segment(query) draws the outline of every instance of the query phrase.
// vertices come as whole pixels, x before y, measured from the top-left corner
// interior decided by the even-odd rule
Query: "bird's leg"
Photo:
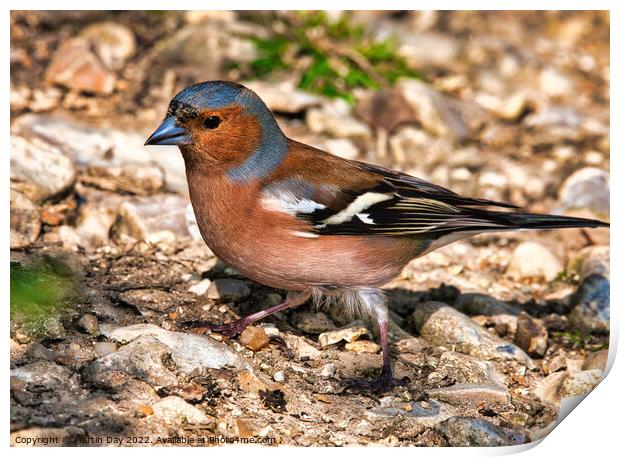
[[[374,300],[374,304],[373,308],[378,321],[383,361],[381,373],[377,378],[369,380],[361,379],[344,379],[341,384],[347,389],[358,391],[384,392],[395,386],[402,385],[407,382],[406,378],[402,380],[398,380],[394,379],[390,362],[388,326],[388,313],[386,301],[384,296],[380,295],[382,301]]]
[[[243,332],[246,327],[257,321],[277,312],[303,304],[311,295],[311,291],[296,292],[292,291],[287,294],[286,298],[282,303],[250,315],[227,324],[213,324],[201,322],[192,323],[192,327],[196,327],[205,328],[215,333],[220,333],[228,337],[233,337]]]

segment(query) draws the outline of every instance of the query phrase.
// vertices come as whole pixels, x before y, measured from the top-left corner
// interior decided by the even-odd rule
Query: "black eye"
[[[208,129],[213,129],[217,128],[220,124],[221,122],[221,118],[217,116],[208,116],[204,121],[204,127]]]

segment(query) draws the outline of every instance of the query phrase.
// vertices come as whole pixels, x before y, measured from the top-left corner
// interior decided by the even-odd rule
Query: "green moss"
[[[256,46],[257,56],[246,68],[236,66],[243,78],[263,78],[278,72],[289,71],[298,75],[297,85],[301,89],[333,98],[341,98],[350,103],[356,102],[352,92],[358,88],[372,89],[376,90],[388,85],[393,85],[401,77],[420,78],[420,73],[409,66],[403,57],[398,54],[396,43],[392,40],[371,40],[362,25],[352,23],[346,13],[334,21],[323,11],[306,12],[302,11],[285,16],[272,18],[270,37],[249,37]],[[257,19],[264,23],[264,18]]]
[[[75,292],[76,281],[72,271],[63,263],[55,259],[42,259],[27,265],[11,262],[10,270],[10,315],[12,326],[18,326],[26,333],[34,337],[49,336],[51,323],[55,325],[61,316],[71,305],[71,299]]]

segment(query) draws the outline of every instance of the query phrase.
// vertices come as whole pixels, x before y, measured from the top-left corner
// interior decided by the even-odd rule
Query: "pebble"
[[[38,238],[41,231],[41,222],[39,210],[30,199],[20,192],[10,189],[10,249],[22,249],[28,247]]]
[[[158,165],[152,164],[144,164],[126,163],[119,167],[107,167],[92,165],[87,168],[86,174],[81,176],[81,181],[86,184],[95,186],[101,189],[119,193],[125,193],[144,196],[152,195],[164,189],[165,179],[164,172]]]
[[[269,386],[259,378],[251,371],[247,369],[243,369],[238,373],[237,377],[239,388],[245,392],[256,394],[262,391],[269,391]]]
[[[529,241],[521,243],[514,251],[507,270],[508,274],[519,279],[532,278],[543,278],[547,281],[553,281],[563,269],[562,265],[552,252],[545,246],[536,242]]]
[[[515,344],[527,352],[531,356],[543,357],[547,349],[547,342],[548,336],[545,324],[541,320],[533,318],[526,313],[522,312],[517,321],[517,326],[514,340]]]
[[[10,169],[12,181],[25,182],[31,185],[32,189],[28,194],[30,198],[38,202],[55,197],[67,191],[74,183],[76,179],[76,169],[71,159],[65,156],[60,148],[36,138],[26,138],[16,135],[11,135],[11,164]]]
[[[381,349],[380,345],[374,342],[366,340],[359,340],[351,342],[345,344],[345,350],[360,353],[378,353]]]
[[[503,340],[492,334],[461,313],[446,304],[438,302],[427,302],[417,306],[414,315],[415,325],[423,338],[428,341],[437,345],[454,346],[455,350],[485,360],[515,360],[530,368],[535,366],[529,356],[516,346]]]
[[[609,218],[610,198],[610,181],[609,172],[599,168],[591,167],[587,167],[577,170],[572,174],[563,182],[559,192],[559,200],[562,211],[566,211],[572,209],[587,209],[603,218]]]
[[[269,338],[263,328],[253,326],[249,326],[244,329],[239,338],[239,342],[244,346],[249,349],[255,352],[269,346]]]
[[[175,195],[165,194],[159,194],[147,197],[135,197],[125,200],[118,209],[118,218],[116,224],[118,234],[126,234],[136,239],[145,241],[150,243],[171,242],[190,238],[190,234],[186,224],[185,215],[186,199]]]
[[[319,343],[322,348],[338,343],[343,340],[349,343],[355,341],[362,336],[369,334],[369,330],[362,324],[356,323],[354,322],[347,327],[342,329],[321,333],[318,338]]]
[[[196,407],[191,405],[181,398],[177,396],[169,396],[152,405],[154,415],[167,423],[174,424],[207,424],[213,421],[206,414]]]
[[[407,403],[397,406],[379,406],[366,411],[367,418],[374,421],[378,418],[391,418],[401,416],[407,419],[407,422],[425,427],[432,427],[456,414],[455,408],[445,403],[432,400]]]
[[[76,37],[63,42],[55,53],[46,71],[45,78],[48,83],[63,85],[70,89],[91,93],[104,94],[109,94],[113,91],[116,80],[115,73],[106,67],[91,49],[90,41],[80,37]]]
[[[568,374],[563,382],[559,393],[562,398],[582,395],[591,392],[601,381],[603,373],[600,369],[592,369],[591,370],[587,370],[570,373]]]
[[[449,378],[456,383],[465,384],[493,384],[502,387],[507,386],[508,381],[496,362],[480,360],[480,359],[456,352],[450,351],[445,351],[440,356],[436,371],[429,373],[436,375],[437,382],[445,378]]]
[[[501,428],[483,419],[478,419],[470,417],[458,416],[454,416],[435,425],[435,430],[444,435],[450,446],[459,447],[488,447],[511,446],[525,443],[527,438],[523,435],[515,431],[507,429]]]
[[[296,356],[298,360],[313,360],[318,359],[321,355],[321,351],[316,348],[311,344],[304,338],[299,336],[288,334],[284,334],[284,337],[288,347],[289,347],[294,351]]]
[[[416,114],[423,127],[429,132],[440,137],[446,136],[459,141],[469,136],[469,129],[467,125],[454,107],[454,102],[447,97],[441,94],[429,85],[419,80],[409,79],[401,79],[397,85],[397,89],[401,92]]]
[[[116,70],[122,69],[127,60],[133,56],[136,50],[136,40],[132,31],[127,27],[121,24],[114,22],[98,22],[90,25],[81,31],[80,36],[88,40],[91,44],[96,54],[104,65],[109,69]]]
[[[97,318],[91,314],[85,314],[77,321],[77,325],[83,330],[91,335],[96,336],[100,334],[99,326]]]
[[[274,373],[273,377],[274,381],[279,382],[284,382],[286,378],[285,379],[285,375],[283,371],[278,371]]]
[[[211,280],[207,279],[204,279],[193,285],[188,289],[188,291],[194,294],[199,295],[204,295],[207,291],[209,288],[211,284]]]
[[[610,325],[610,282],[607,277],[594,273],[585,278],[581,283],[575,294],[571,297],[571,304],[573,308],[569,316],[569,322],[573,328],[580,330],[587,333],[592,332],[609,333]]]
[[[358,138],[364,140],[370,140],[372,136],[368,126],[354,118],[351,114],[351,108],[343,100],[339,99],[324,104],[319,108],[309,108],[306,115],[306,124],[313,133],[326,133],[336,138]]]
[[[240,417],[236,419],[237,435],[242,438],[249,438],[264,437],[268,435],[271,430],[272,432],[272,427],[268,425],[263,427],[258,421],[252,419]]]
[[[97,342],[93,345],[95,353],[97,357],[103,357],[107,355],[116,351],[117,347],[116,343],[110,342]]]
[[[177,384],[178,380],[173,372],[169,370],[165,363],[166,358],[170,357],[171,353],[170,348],[151,335],[142,335],[119,349],[97,359],[86,368],[85,375],[95,383],[104,378],[106,373],[115,371],[122,372],[147,382],[152,385],[172,386]]]
[[[548,67],[539,73],[539,87],[545,94],[551,97],[564,97],[574,92],[573,85],[571,79],[556,69],[551,67]]]
[[[336,372],[336,366],[332,363],[328,363],[323,366],[323,367],[319,375],[320,376],[324,378],[330,378],[334,376]]]
[[[249,367],[248,363],[240,356],[226,345],[207,336],[169,331],[152,324],[137,324],[125,327],[118,327],[107,324],[100,324],[102,334],[111,339],[121,342],[131,341],[142,335],[150,335],[167,346],[178,369],[184,373],[188,374],[195,370],[210,368],[219,369],[225,367],[233,367],[244,369]]]
[[[608,358],[609,354],[607,349],[603,349],[595,352],[590,353],[586,358],[581,368],[585,371],[595,369],[597,369],[603,372],[605,371],[608,362]]]
[[[399,41],[398,51],[407,61],[413,68],[440,67],[445,68],[453,65],[460,51],[460,44],[458,40],[449,35],[431,32],[425,33],[410,33],[405,33],[399,34]]]
[[[241,280],[224,278],[226,279],[217,279],[212,282],[207,291],[207,297],[211,299],[218,300],[224,302],[239,302],[250,296],[250,289],[246,282]]]
[[[476,408],[483,406],[488,408],[504,406],[508,406],[510,402],[510,395],[507,389],[493,384],[455,384],[449,387],[427,390],[429,397],[457,406]]]

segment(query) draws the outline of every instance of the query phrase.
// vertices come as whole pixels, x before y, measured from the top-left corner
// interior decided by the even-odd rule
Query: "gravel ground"
[[[585,394],[598,384],[606,367],[609,329],[609,235],[607,230],[574,230],[486,235],[451,245],[410,263],[397,280],[385,286],[390,299],[392,352],[396,375],[410,382],[380,396],[343,391],[341,380],[377,374],[382,359],[372,322],[342,322],[336,314],[315,311],[308,305],[272,316],[233,341],[186,327],[193,320],[225,322],[278,303],[285,293],[253,283],[219,261],[200,239],[188,198],[182,160],[176,148],[143,148],[142,143],[161,118],[172,95],[190,82],[220,78],[245,81],[269,104],[288,136],[347,157],[395,167],[465,194],[510,201],[532,210],[609,219],[609,16],[604,13],[354,13],[348,20],[364,25],[366,35],[377,41],[395,34],[398,55],[419,71],[421,79],[400,78],[390,90],[355,90],[356,105],[296,89],[296,68],[253,81],[239,70],[258,55],[252,36],[264,37],[282,17],[253,13],[189,13],[13,12],[11,16],[11,444],[24,445],[29,439],[69,445],[215,445],[252,440],[265,445],[507,446],[543,438],[553,427],[562,398]],[[27,306],[60,293],[60,307],[46,308],[33,323],[32,309],[17,301],[16,281],[30,271],[39,272],[45,298],[27,294]],[[36,280],[27,280],[28,290],[36,290]]]

